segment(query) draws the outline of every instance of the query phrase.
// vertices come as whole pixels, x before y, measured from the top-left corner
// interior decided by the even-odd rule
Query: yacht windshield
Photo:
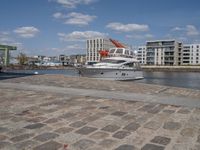
[[[109,59],[105,59],[100,62],[107,63],[118,64],[126,62],[125,60],[115,60]]]

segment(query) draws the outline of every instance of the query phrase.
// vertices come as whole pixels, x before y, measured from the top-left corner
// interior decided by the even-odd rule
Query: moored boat
[[[141,79],[143,78],[143,74],[139,63],[135,57],[134,59],[134,53],[131,51],[127,49],[123,48],[113,48],[108,51],[101,51],[101,55],[103,55],[104,56],[101,61],[92,65],[87,65],[80,67],[76,68],[79,70],[79,74],[84,77],[88,77],[101,79],[114,80],[130,80]]]

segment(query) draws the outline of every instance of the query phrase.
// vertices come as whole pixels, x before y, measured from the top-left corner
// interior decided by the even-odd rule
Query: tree
[[[21,53],[17,56],[17,59],[20,65],[25,65],[27,63],[28,59],[29,58],[25,55],[27,54]]]

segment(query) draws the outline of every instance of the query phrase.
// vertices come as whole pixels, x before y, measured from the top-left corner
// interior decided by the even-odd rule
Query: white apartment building
[[[188,45],[183,45],[182,54],[182,65],[200,65],[200,44],[186,44]]]
[[[154,41],[147,41],[146,46],[146,64],[149,65],[181,65],[181,58],[182,43],[178,42],[175,40],[158,40]]]
[[[137,49],[137,54],[136,55],[137,59],[140,63],[141,64],[146,64],[146,46],[139,46]]]
[[[100,61],[100,56],[99,51],[102,50],[108,50],[113,47],[115,47],[115,46],[109,39],[103,38],[91,38],[93,39],[88,39],[86,43],[86,47],[87,51],[86,56],[86,61],[90,61],[94,62],[92,61],[96,62]]]

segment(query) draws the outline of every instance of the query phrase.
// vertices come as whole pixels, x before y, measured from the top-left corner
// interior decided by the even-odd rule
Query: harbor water
[[[163,85],[171,86],[175,87],[179,87],[195,89],[200,89],[200,72],[144,72],[143,75],[144,75],[144,79],[140,80],[130,81],[125,81],[128,82],[132,82],[152,84]],[[77,70],[73,69],[55,69],[57,70],[51,69],[46,70],[20,70],[10,71],[15,73],[32,74],[62,74],[66,76],[79,76]]]

